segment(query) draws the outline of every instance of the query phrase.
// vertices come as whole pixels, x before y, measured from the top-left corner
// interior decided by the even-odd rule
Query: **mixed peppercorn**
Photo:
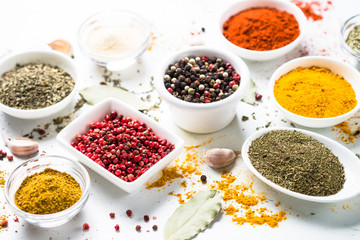
[[[187,102],[200,103],[208,103],[221,100],[233,94],[238,88],[240,83],[241,77],[235,70],[231,64],[218,57],[194,56],[190,56],[181,59],[168,67],[164,76],[164,84],[167,91],[176,97]]]
[[[122,115],[118,115],[116,111],[112,111],[111,113],[106,115],[103,121],[95,122],[90,123],[88,132],[82,135],[78,135],[75,141],[71,143],[72,146],[103,167],[118,177],[127,182],[131,182],[135,180],[148,170],[152,166],[174,149],[174,145],[170,143],[165,139],[160,138],[144,123]]]

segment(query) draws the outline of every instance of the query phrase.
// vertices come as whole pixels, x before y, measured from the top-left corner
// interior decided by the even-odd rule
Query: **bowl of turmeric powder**
[[[271,99],[275,105],[282,113],[289,120],[300,125],[313,128],[323,128],[333,126],[342,122],[353,116],[360,109],[360,73],[353,67],[349,64],[330,57],[318,56],[311,56],[309,57],[303,57],[292,60],[279,67],[273,74],[270,80],[270,93]]]
[[[89,197],[90,179],[87,170],[79,163],[70,159],[61,156],[49,155],[33,158],[19,165],[10,175],[6,182],[4,191],[6,200],[14,213],[20,218],[25,220],[29,223],[37,226],[46,228],[55,227],[64,224],[69,221],[80,212],[85,205]]]
[[[237,55],[245,59],[262,61],[274,59],[282,56],[293,50],[300,42],[305,32],[306,17],[300,9],[290,1],[272,0],[243,0],[232,5],[225,10],[220,17],[219,24],[219,33],[220,37],[228,48]]]

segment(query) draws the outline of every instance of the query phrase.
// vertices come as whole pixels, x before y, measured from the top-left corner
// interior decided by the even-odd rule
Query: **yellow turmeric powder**
[[[258,195],[254,195],[253,185],[253,181],[246,185],[244,184],[240,185],[235,183],[236,177],[230,173],[223,172],[219,181],[215,181],[215,184],[212,184],[211,188],[220,190],[224,193],[223,199],[226,205],[224,209],[225,214],[232,216],[232,221],[237,224],[241,225],[245,223],[248,223],[252,225],[262,225],[266,224],[273,228],[278,226],[278,223],[286,219],[286,213],[282,211],[275,213],[265,207],[259,207],[260,203],[266,202],[266,197]],[[240,206],[235,205],[235,203],[239,204]],[[275,206],[280,204],[276,203]]]
[[[237,177],[231,173],[223,172],[218,181],[214,181],[210,186],[211,189],[217,189],[223,192],[223,198],[225,205],[223,210],[225,214],[231,216],[234,223],[241,225],[245,223],[248,223],[252,225],[263,225],[265,224],[271,227],[277,227],[278,223],[286,219],[286,215],[284,211],[279,211],[274,213],[262,205],[262,204],[266,202],[266,197],[259,195],[255,195],[252,178],[247,184],[236,184]],[[167,194],[177,197],[180,205],[185,203],[184,199],[189,199],[196,191],[193,189],[189,189],[196,183],[201,184],[201,188],[206,187],[199,179],[199,173],[201,176],[201,166],[205,164],[204,161],[199,154],[196,148],[203,146],[201,144],[193,147],[185,147],[186,154],[184,159],[177,159],[171,163],[168,167],[163,170],[163,176],[156,182],[147,187],[147,189],[162,187],[173,182],[173,180],[178,179],[178,185],[188,191],[183,193],[183,194],[172,191]],[[187,184],[191,182],[193,184]]]
[[[328,69],[314,66],[309,68],[305,68],[299,67],[283,75],[275,82],[274,91],[275,98],[280,105],[291,112],[302,116],[316,118],[325,118],[338,116],[348,112],[356,106],[357,102],[355,93],[350,83],[345,80],[343,76],[333,73]]]

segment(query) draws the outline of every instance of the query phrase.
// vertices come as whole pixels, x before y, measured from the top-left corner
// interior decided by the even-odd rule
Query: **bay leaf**
[[[243,101],[249,104],[253,105],[255,104],[256,96],[256,86],[253,80],[251,78],[250,80],[250,85],[248,90],[245,94],[245,95],[242,100]]]
[[[213,220],[221,209],[222,201],[222,194],[217,190],[210,190],[206,191],[202,191],[195,194],[192,197],[188,202],[180,206],[176,209],[171,217],[166,222],[164,231],[166,240],[185,240],[190,239],[195,236],[206,228]]]
[[[84,89],[79,92],[82,97],[88,104],[93,105],[108,97],[113,97],[118,99],[124,102],[138,110],[145,110],[150,108],[149,106],[134,94],[117,87],[112,87],[104,85],[97,85],[95,86],[89,87]]]

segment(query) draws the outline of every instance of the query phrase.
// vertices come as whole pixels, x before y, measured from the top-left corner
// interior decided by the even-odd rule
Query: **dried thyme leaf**
[[[140,99],[133,94],[129,92],[117,87],[113,87],[102,85],[96,85],[98,86],[89,87],[84,89],[80,91],[80,95],[85,99],[87,103],[93,105],[108,97],[114,97],[122,101],[139,110],[149,109],[149,106],[148,106]]]
[[[193,196],[187,203],[182,205],[177,208],[173,214],[167,221],[165,225],[165,232],[164,230],[166,240],[185,240],[190,239],[195,236],[206,228],[213,220],[221,209],[222,199],[222,194],[216,190],[200,191]]]
[[[45,64],[29,64],[25,65],[17,65],[16,68],[4,74],[0,79],[0,102],[7,106],[22,109],[38,109],[47,107],[59,102],[69,95],[73,90],[75,83],[73,78],[69,74],[59,67]]]

